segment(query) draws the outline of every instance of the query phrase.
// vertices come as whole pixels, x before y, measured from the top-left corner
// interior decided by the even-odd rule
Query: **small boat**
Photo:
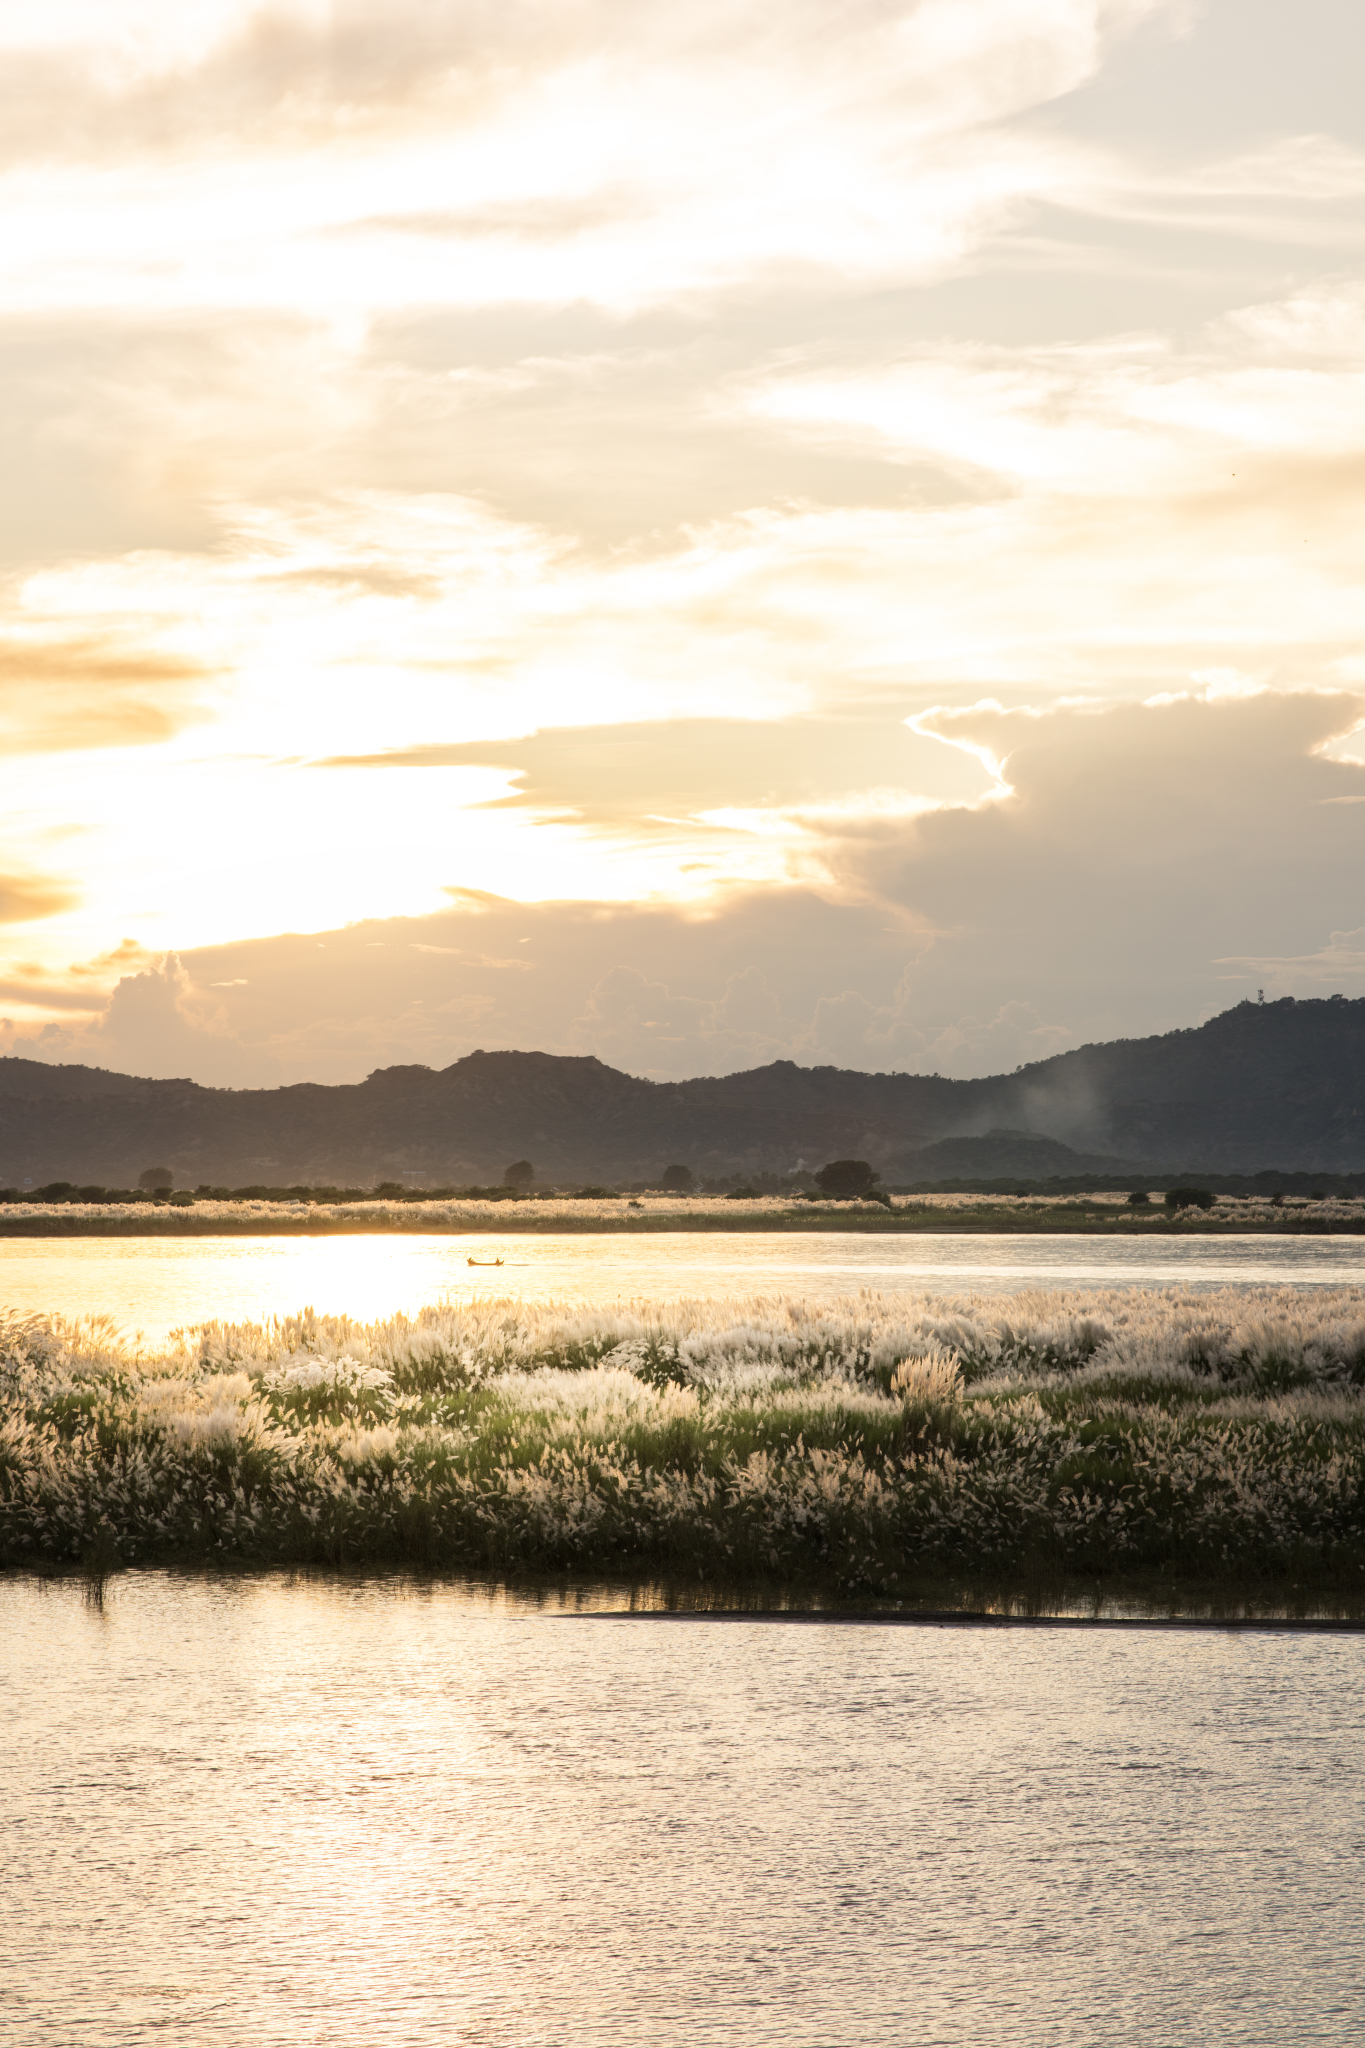
[[[467,1256],[467,1264],[472,1267],[501,1267],[504,1263],[502,1256],[492,1260],[483,1260],[477,1259],[472,1256]]]

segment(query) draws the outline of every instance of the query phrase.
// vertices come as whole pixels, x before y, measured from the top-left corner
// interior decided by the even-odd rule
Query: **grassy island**
[[[266,1325],[203,1325],[159,1355],[128,1350],[104,1324],[14,1319],[0,1329],[0,1565],[105,1574],[136,1564],[353,1566],[635,1578],[703,1596],[940,1605],[981,1595],[1046,1603],[1067,1588],[1136,1599],[1159,1611],[1365,1613],[1365,1293],[1240,1288],[1199,1295],[1173,1289],[930,1299],[865,1295],[851,1302],[771,1297],[582,1309],[490,1300],[369,1326],[310,1314]]]
[[[1342,1196],[1219,1196],[1206,1208],[1131,1207],[1126,1195],[930,1193],[866,1201],[759,1195],[753,1197],[601,1194],[580,1196],[487,1190],[477,1195],[324,1197],[188,1196],[121,1202],[7,1200],[0,1204],[0,1237],[162,1237],[373,1234],[560,1234],[769,1231],[788,1233],[850,1232],[907,1235],[1057,1233],[1094,1236],[1365,1235],[1365,1202]]]

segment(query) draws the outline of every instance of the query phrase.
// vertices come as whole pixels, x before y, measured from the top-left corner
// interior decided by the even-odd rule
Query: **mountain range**
[[[670,1162],[688,1165],[699,1178],[811,1169],[836,1156],[868,1158],[889,1182],[1167,1171],[1357,1171],[1365,1168],[1365,998],[1241,1003],[1196,1028],[1084,1046],[1007,1074],[974,1080],[801,1066],[787,1060],[723,1077],[654,1083],[610,1068],[595,1058],[512,1051],[475,1051],[446,1068],[390,1066],[353,1085],[302,1084],[266,1090],[206,1088],[186,1079],[152,1080],[91,1068],[0,1057],[0,1186],[54,1181],[127,1187],[151,1164],[170,1167],[178,1185],[462,1185],[500,1179],[509,1162],[529,1157],[541,1182],[653,1180]]]

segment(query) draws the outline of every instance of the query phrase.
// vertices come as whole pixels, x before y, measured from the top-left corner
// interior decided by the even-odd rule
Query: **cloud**
[[[1076,1028],[1048,1023],[1030,1003],[1013,1001],[1002,1004],[994,1016],[983,1019],[965,1016],[937,1034],[928,1048],[937,1069],[957,1074],[966,1069],[976,1073],[997,1073],[1046,1059],[1076,1043]]]
[[[157,1078],[189,1077],[209,1085],[239,1085],[248,1077],[258,1083],[277,1078],[273,1061],[258,1052],[252,1057],[227,1029],[207,990],[194,986],[189,973],[177,956],[169,953],[161,961],[120,977],[97,1024],[81,1038],[69,1036],[65,1044],[68,1057],[80,1050],[103,1066]]]
[[[846,1068],[880,1070],[920,1064],[926,1044],[923,1033],[915,1029],[903,1013],[903,1001],[878,1006],[857,989],[845,989],[836,995],[819,997],[801,1049],[810,1064],[831,1064]]]
[[[26,924],[54,916],[68,909],[79,900],[77,891],[68,883],[57,879],[29,874],[0,872],[0,924]]]
[[[729,976],[718,999],[681,995],[632,966],[613,967],[591,990],[583,1010],[570,1027],[573,1041],[602,1058],[662,1077],[686,1071],[727,1072],[764,1064],[783,1053],[786,1038],[780,1001],[760,968],[751,967]]]
[[[56,753],[155,745],[206,715],[193,687],[207,680],[200,665],[156,650],[132,651],[115,636],[108,641],[0,638],[0,737],[7,753]]]
[[[1365,141],[1365,119],[1351,81],[1365,59],[1365,33],[1353,0],[1299,0],[1291,14],[1274,0],[1199,0],[1199,4],[1155,18],[1145,32],[1113,47],[1107,65],[1050,116],[1072,132],[1116,139],[1167,157],[1279,133],[1334,134]]]
[[[1217,963],[1279,951],[1311,914],[1314,925],[1348,927],[1359,907],[1365,818],[1358,805],[1335,800],[1365,793],[1365,768],[1324,751],[1365,717],[1365,700],[1348,692],[1190,693],[1145,704],[1058,707],[1041,713],[986,705],[920,718],[920,728],[998,759],[1009,795],[971,810],[947,809],[848,839],[832,865],[851,885],[909,909],[947,936],[934,947],[938,962],[975,1014],[1004,997],[1033,1003],[1048,1020],[1065,1023],[1101,995],[1116,1028],[1181,990],[1243,989],[1249,976]]]
[[[78,1013],[91,1022],[103,1011],[104,997],[96,996],[34,976],[31,980],[20,977],[0,984],[0,1000],[23,1010],[45,1013]]]
[[[1262,979],[1274,998],[1306,987],[1329,985],[1337,989],[1344,983],[1355,983],[1365,974],[1365,924],[1352,930],[1332,932],[1327,943],[1315,951],[1287,956],[1264,955],[1232,956],[1216,964],[1242,974]]]
[[[451,6],[233,10],[191,44],[158,24],[131,38],[120,21],[104,49],[96,12],[77,41],[42,48],[42,29],[5,54],[9,87],[0,116],[0,151],[23,181],[28,231],[8,244],[0,278],[11,307],[270,307],[305,314],[435,305],[600,303],[622,309],[813,269],[869,281],[939,276],[1028,199],[1077,186],[1084,149],[1011,122],[1094,73],[1122,20],[1157,10],[1159,0],[1118,8],[1088,0],[983,0],[966,10],[948,0],[857,0],[841,9],[836,34],[817,0],[797,0],[777,18],[758,6],[638,4]],[[546,234],[542,210],[564,223]]]
[[[921,720],[958,747],[982,748],[1001,764],[1003,794],[906,818],[826,824],[826,885],[729,890],[704,906],[568,901],[528,904],[469,893],[438,914],[208,948],[121,979],[107,1018],[79,1039],[101,1063],[227,1079],[353,1079],[376,1066],[412,1060],[440,1067],[478,1046],[590,1052],[633,1071],[664,1077],[731,1070],[781,1057],[814,1064],[966,1074],[1007,1070],[1077,1042],[1184,1026],[1271,982],[1280,993],[1312,993],[1360,973],[1365,804],[1334,799],[1365,796],[1365,765],[1326,751],[1365,715],[1365,700],[1348,692],[1248,693],[1223,688],[1135,705],[959,709]]]
[[[829,561],[837,528],[867,592],[889,575],[894,532],[917,635],[908,674],[1105,691],[1132,690],[1159,665],[1229,659],[1258,665],[1266,680],[1294,662],[1298,680],[1328,678],[1328,665],[1353,649],[1365,627],[1358,580],[1348,568],[1349,523],[1365,489],[1365,382],[1359,370],[1357,294],[1323,291],[1311,299],[1258,308],[1179,347],[1150,334],[1084,347],[1009,348],[945,343],[893,362],[818,372],[781,365],[752,382],[745,402],[818,445],[854,446],[972,478],[973,501],[806,523],[809,536],[825,525]],[[1270,342],[1280,316],[1286,338],[1272,357]]]
[[[103,1024],[34,1043],[37,1056],[125,1063],[134,1072],[180,1074],[238,1084],[300,1079],[355,1080],[376,1066],[415,1060],[440,1067],[476,1047],[532,1046],[575,1055],[589,1050],[658,1076],[724,1070],[776,1056],[802,1038],[817,993],[859,980],[876,996],[888,999],[912,946],[881,909],[850,910],[801,890],[738,893],[706,913],[588,901],[528,905],[472,894],[433,917],[370,920],[336,931],[249,941],[189,952],[180,960],[123,978],[112,1034]]]
[[[196,1034],[182,1006],[189,987],[189,978],[176,956],[169,954],[161,964],[119,979],[100,1027],[100,1037],[114,1057],[133,1055],[163,1070],[168,1056],[172,1060]]]
[[[516,779],[507,793],[485,801],[482,808],[524,810],[545,816],[570,816],[589,827],[672,830],[680,822],[725,808],[752,810],[778,801],[791,810],[895,785],[935,799],[979,794],[983,776],[959,751],[942,748],[895,719],[881,703],[814,720],[669,719],[608,725],[544,728],[523,738],[430,744],[366,755],[325,757],[314,765],[324,768],[423,768],[480,766],[508,770]]]
[[[309,323],[252,311],[244,315],[182,307],[160,312],[133,303],[74,314],[59,304],[21,310],[11,305],[0,324],[0,559],[22,570],[75,557],[85,563],[146,549],[195,552],[212,545],[219,528],[217,500],[244,487],[265,488],[265,473],[278,469],[282,450],[296,451],[337,425],[334,346]],[[110,652],[129,660],[140,652],[190,663],[203,649],[140,649],[126,642]]]
[[[163,979],[119,1007],[125,1052],[229,1073],[349,1074],[407,1049],[439,1060],[472,1041],[610,1044],[629,1065],[786,1055],[879,1063],[1005,1061],[1074,1032],[1180,1020],[1264,960],[1308,977],[1364,914],[1353,896],[1355,783],[1313,752],[1330,693],[1365,680],[1357,534],[1365,498],[1360,121],[1349,95],[1360,25],[1338,0],[1310,0],[1289,29],[1271,0],[1169,6],[1089,0],[855,0],[849,6],[539,0],[243,5],[234,0],[66,0],[1,22],[0,203],[0,811],[19,931],[0,978],[61,1005],[140,971]],[[1272,694],[1249,709],[1135,707],[1222,669]],[[737,1021],[751,967],[777,1008]],[[985,756],[1004,763],[998,796],[981,808]],[[157,962],[170,949],[189,978],[169,991]],[[129,930],[145,954],[107,958]]]
[[[608,86],[646,92],[671,76],[684,106],[702,81],[710,81],[713,135],[767,83],[758,105],[798,96],[802,111],[851,108],[867,117],[894,111],[927,127],[986,119],[1082,83],[1096,68],[1104,29],[1156,12],[1151,0],[1097,6],[1090,0],[1045,0],[1026,9],[1009,0],[985,0],[967,13],[942,0],[908,8],[891,0],[854,0],[840,11],[837,37],[816,0],[792,0],[779,21],[756,5],[700,0],[683,16],[660,0],[642,0],[625,12],[607,0],[502,0],[497,6],[461,0],[351,0],[342,5],[143,7],[82,11],[75,36],[39,19],[13,18],[2,35],[13,86],[0,135],[14,157],[182,149],[217,143],[349,139],[402,125],[403,132],[490,120],[515,97],[549,96],[562,75],[603,74]]]

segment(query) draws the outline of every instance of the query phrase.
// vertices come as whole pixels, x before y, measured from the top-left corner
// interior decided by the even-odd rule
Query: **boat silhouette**
[[[500,1267],[505,1263],[501,1256],[492,1260],[483,1260],[477,1259],[472,1256],[467,1256],[467,1264],[471,1266]]]

